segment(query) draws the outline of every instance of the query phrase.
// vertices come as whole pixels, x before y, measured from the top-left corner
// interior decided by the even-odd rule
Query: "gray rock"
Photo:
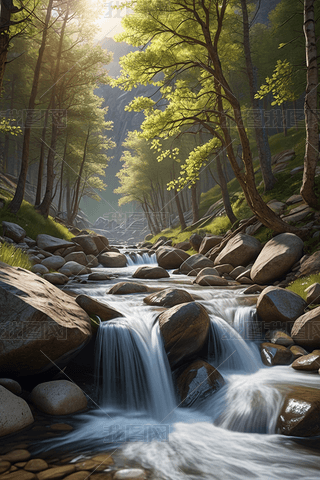
[[[34,419],[31,411],[26,401],[19,397],[15,395],[4,386],[0,385],[0,436],[4,436],[18,431],[33,423]]]
[[[23,241],[26,235],[26,231],[23,228],[16,224],[11,222],[3,221],[2,222],[3,235],[13,240],[14,242],[19,243]]]
[[[52,381],[39,384],[31,391],[30,399],[35,406],[46,414],[53,415],[68,415],[83,410],[87,407],[87,398],[79,387],[72,382],[65,380],[58,380],[56,381]]]
[[[292,328],[291,332],[291,336],[295,343],[309,351],[320,348],[320,307],[317,307],[297,318]]]
[[[200,272],[195,280],[195,283],[202,286],[228,286],[229,282],[225,279],[215,275],[204,275]]]
[[[76,262],[81,265],[86,266],[87,264],[87,257],[85,253],[83,252],[72,252],[65,256],[64,255],[65,262],[70,262],[68,261]]]
[[[54,256],[43,259],[41,263],[43,265],[49,270],[58,270],[66,263],[65,259],[61,256],[58,256],[54,255]]]
[[[51,273],[48,273],[43,275],[43,278],[54,285],[65,285],[68,281],[69,280],[67,276],[61,273],[55,272]]]
[[[305,290],[305,291],[307,294],[307,303],[310,304],[320,304],[320,284],[318,283],[314,283]]]
[[[199,254],[196,254],[191,256],[181,264],[180,268],[180,272],[184,274],[187,274],[193,270],[200,268],[202,269],[208,267],[214,268],[214,263],[209,259],[203,255]]]
[[[260,319],[266,323],[271,322],[276,322],[293,323],[296,319],[302,315],[307,305],[305,301],[298,295],[288,290],[271,286],[263,290],[258,299],[257,306],[257,313]]]
[[[144,302],[148,305],[165,307],[169,308],[179,304],[193,302],[193,298],[187,291],[180,289],[174,288],[170,288],[152,294],[144,298]]]
[[[91,235],[79,235],[73,238],[72,237],[72,241],[77,244],[80,245],[86,255],[92,254],[94,255],[98,255],[99,251],[94,240]]]
[[[204,255],[212,248],[220,244],[222,240],[223,237],[221,236],[214,235],[210,236],[205,236],[202,241],[199,249],[199,253],[203,255]]]
[[[179,268],[184,261],[191,256],[183,250],[173,247],[162,246],[158,248],[156,252],[157,260],[159,266],[166,269],[172,269]]]
[[[89,268],[82,265],[76,262],[72,261],[67,261],[59,271],[61,273],[65,273],[63,272],[67,270],[70,271],[72,275],[84,275],[92,272],[91,271]]]
[[[134,278],[156,279],[162,278],[166,278],[170,277],[169,273],[164,269],[161,267],[141,266],[136,270],[132,276]]]
[[[106,252],[108,253],[103,253],[99,255],[98,259],[99,263],[105,267],[114,268],[121,268],[126,266],[127,264],[127,260],[126,256],[120,253],[114,252]]]
[[[8,390],[15,395],[19,395],[22,393],[22,389],[19,383],[16,381],[10,378],[0,378],[0,385],[4,387]]]
[[[239,234],[232,238],[218,255],[215,260],[215,265],[224,264],[230,264],[235,267],[240,266],[245,266],[256,259],[260,252],[262,247],[260,242],[255,238],[248,235],[239,233]]]
[[[121,313],[116,310],[108,305],[92,298],[86,295],[81,294],[76,297],[76,301],[78,305],[90,315],[95,315],[99,317],[103,321],[108,321],[115,318],[124,317]]]
[[[133,282],[121,282],[112,286],[110,290],[106,293],[116,295],[130,294],[139,293],[143,293],[148,291],[148,287],[145,285],[141,283]]]
[[[37,246],[41,249],[48,252],[53,252],[58,249],[61,248],[65,248],[69,247],[74,246],[74,243],[58,238],[45,234],[39,234],[37,237],[36,242],[37,240]]]
[[[49,273],[49,269],[44,265],[40,264],[35,264],[31,269],[33,273],[38,273],[42,275],[48,273]]]

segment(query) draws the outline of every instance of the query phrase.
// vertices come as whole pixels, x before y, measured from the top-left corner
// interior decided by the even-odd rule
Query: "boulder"
[[[195,283],[202,286],[228,286],[228,281],[225,279],[215,275],[204,275],[200,272],[195,280]]]
[[[54,255],[53,256],[46,258],[42,260],[41,264],[45,266],[47,269],[56,271],[57,270],[61,268],[66,262],[64,258],[62,256],[58,256]]]
[[[254,264],[251,271],[251,278],[255,283],[262,284],[267,284],[272,282],[285,275],[297,261],[301,258],[303,249],[303,241],[297,236],[291,233],[283,233],[275,237],[266,243]]]
[[[205,236],[202,241],[200,245],[199,252],[200,254],[204,255],[212,248],[220,244],[222,240],[223,237],[215,235],[211,235],[213,236]]]
[[[98,267],[99,266],[99,262],[97,257],[91,254],[89,255],[87,255],[86,258],[87,266],[94,268]]]
[[[65,257],[71,253],[76,252],[81,252],[83,251],[80,245],[74,244],[72,244],[74,245],[63,250],[62,256]]]
[[[307,303],[310,304],[320,304],[320,284],[318,283],[314,283],[305,290],[305,291],[307,294]]]
[[[91,237],[95,244],[99,253],[103,251],[106,247],[109,247],[109,242],[107,238],[105,236],[101,235],[94,235]]]
[[[261,243],[254,237],[245,234],[239,233],[229,241],[223,249],[215,259],[215,265],[224,264],[230,264],[235,267],[240,266],[245,266],[256,259],[261,251],[262,247]]]
[[[199,254],[196,254],[191,256],[181,264],[180,268],[180,272],[184,274],[187,274],[193,270],[200,268],[202,269],[208,267],[214,268],[214,263],[209,259],[203,255]]]
[[[203,275],[209,275],[220,276],[218,272],[215,268],[211,267],[205,267],[198,272],[198,276]]]
[[[294,324],[291,331],[291,336],[295,343],[309,351],[320,348],[320,307],[318,307],[304,314],[297,319]]]
[[[34,274],[38,273],[42,275],[48,273],[49,273],[49,269],[45,266],[41,264],[34,264],[31,270]]]
[[[167,353],[170,366],[174,367],[199,352],[204,346],[207,341],[210,324],[210,319],[206,309],[200,304],[195,302],[191,302],[175,306],[163,312],[159,316],[159,321],[160,329],[164,342],[164,346]]]
[[[263,362],[266,366],[285,365],[290,365],[293,360],[293,355],[291,351],[287,348],[283,346],[265,342],[260,345],[260,349],[261,357]]]
[[[77,304],[73,298],[38,276],[26,270],[0,263],[0,308],[2,313],[0,319],[0,373],[7,375],[16,375],[23,376],[42,372],[52,367],[52,361],[60,367],[65,366],[67,362],[85,343],[91,336],[90,318]]]
[[[320,352],[319,350],[317,351],[313,351],[315,352],[302,356],[301,356],[294,361],[291,366],[296,370],[309,371],[311,371],[318,372],[318,371],[320,367]]]
[[[282,345],[286,347],[290,347],[294,345],[294,341],[292,339],[288,334],[282,331],[276,330],[271,332],[268,336],[270,341],[270,342],[278,345]]]
[[[228,264],[221,264],[223,265],[219,265],[215,266],[215,270],[217,271],[219,275],[226,274],[230,274],[234,269],[234,267],[232,265]],[[245,268],[243,267],[237,267],[240,268]]]
[[[6,388],[0,384],[0,437],[16,432],[33,423],[34,419],[31,411],[26,401],[19,397],[14,394]]]
[[[301,265],[299,271],[299,277],[303,277],[308,276],[315,273],[319,273],[320,271],[320,251],[317,251],[312,255],[310,257],[306,256],[301,259]]]
[[[48,282],[49,282],[54,285],[65,285],[68,281],[69,280],[67,275],[66,275],[62,273],[54,272],[52,273],[48,273],[43,275],[43,278]]]
[[[262,293],[259,296],[257,303],[257,313],[260,320],[266,323],[275,322],[292,323],[303,314],[307,305],[305,301],[298,295],[288,290],[271,286],[264,289]]]
[[[284,435],[300,437],[310,437],[320,434],[320,389],[301,386],[295,386],[290,388],[290,391],[286,394],[285,399],[278,418],[276,432]]]
[[[174,245],[175,248],[180,250],[187,251],[191,249],[191,245],[189,241],[183,241],[185,242],[180,242]]]
[[[190,243],[192,247],[195,251],[199,252],[199,249],[201,245],[203,238],[204,237],[198,234],[192,234],[189,240]]]
[[[22,389],[19,383],[16,381],[12,379],[8,378],[0,378],[0,385],[4,387],[12,393],[16,395],[20,395],[22,393]]]
[[[116,284],[107,292],[108,294],[121,295],[139,293],[143,293],[148,291],[148,287],[145,285],[141,283],[133,282],[121,282]]]
[[[67,254],[69,255],[64,256],[65,262],[71,262],[69,261],[75,262],[84,266],[88,265],[86,264],[88,263],[86,254],[82,251],[80,252],[74,252]]]
[[[192,407],[213,394],[225,385],[225,382],[219,371],[203,360],[196,360],[187,367],[177,378],[176,382],[180,401],[178,405],[185,407]]]
[[[153,266],[141,266],[136,270],[132,276],[133,278],[150,279],[154,279],[165,278],[170,277],[169,273],[164,269],[161,267],[157,266],[151,267]]]
[[[166,269],[174,269],[179,268],[184,261],[191,256],[183,250],[173,247],[160,247],[156,252],[157,261],[159,266]]]
[[[30,395],[30,400],[38,409],[47,414],[52,415],[68,415],[83,410],[87,407],[87,399],[82,390],[74,383],[67,380],[58,380],[38,384],[32,391]]]
[[[160,246],[164,245],[164,243],[168,240],[167,237],[163,236],[161,236],[155,243],[151,248],[153,250],[157,250]]]
[[[148,305],[164,307],[170,308],[176,305],[184,303],[193,302],[193,297],[186,291],[181,289],[173,288],[169,288],[163,290],[159,292],[154,293],[144,298],[144,302]]]
[[[246,295],[258,294],[262,292],[266,287],[255,284],[253,284],[244,291],[243,294]]]
[[[308,352],[304,349],[301,347],[297,345],[292,345],[290,348],[290,350],[294,357],[294,360],[302,356],[308,355]]]
[[[108,305],[103,303],[88,296],[83,294],[76,296],[76,301],[79,306],[89,315],[95,315],[99,317],[103,321],[107,321],[116,318],[123,317],[123,315],[119,312]]]
[[[111,280],[111,279],[110,275],[104,274],[106,273],[95,272],[93,273],[92,273],[88,276],[88,280],[93,281],[104,281]]]
[[[91,271],[90,268],[87,267],[74,261],[67,261],[59,271],[61,273],[65,273],[67,276],[67,272],[66,274],[65,271],[69,271],[73,275],[84,275],[92,272]]]
[[[127,265],[127,260],[126,256],[120,253],[114,252],[106,252],[108,253],[103,253],[99,255],[98,260],[101,265],[105,267],[115,268],[119,268],[124,267]]]
[[[26,231],[20,226],[14,223],[5,221],[2,221],[2,225],[3,235],[13,240],[14,242],[19,243],[23,241],[26,236]]]
[[[99,251],[93,238],[91,235],[79,235],[77,236],[72,238],[72,241],[77,244],[80,245],[86,255],[92,254],[94,255],[98,255]]]
[[[37,241],[37,246],[41,249],[48,252],[53,252],[60,248],[64,248],[73,247],[74,243],[58,238],[45,234],[40,234],[37,236],[36,243]]]

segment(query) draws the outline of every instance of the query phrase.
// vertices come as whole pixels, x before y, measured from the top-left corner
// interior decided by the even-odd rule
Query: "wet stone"
[[[104,452],[106,453],[100,453],[100,454],[93,457],[92,460],[102,463],[104,464],[102,465],[113,465],[114,463],[113,459],[109,452]]]
[[[3,460],[1,461],[0,462],[0,474],[1,474],[9,470],[11,466],[11,463],[8,461]]]
[[[65,476],[65,480],[84,480],[88,479],[88,480],[92,478],[92,476],[89,477],[90,473],[88,473],[88,471],[83,470],[85,471],[79,471],[71,474],[66,477]]]
[[[25,470],[36,473],[44,470],[48,469],[48,465],[46,461],[42,459],[31,459],[26,465],[24,468],[25,468]]]
[[[24,468],[27,463],[28,462],[17,462],[19,463],[15,463],[15,466],[18,468]]]
[[[1,460],[6,460],[12,463],[20,462],[29,460],[31,456],[29,452],[27,450],[23,449],[18,449],[10,452],[3,456],[2,456]]]
[[[68,475],[74,473],[76,468],[74,465],[67,465],[65,466],[55,467],[41,472],[37,474],[38,480],[57,480],[63,478]]]
[[[25,471],[26,470],[17,470],[17,471],[10,473],[4,475],[6,476],[2,477],[6,479],[4,480],[36,480],[37,477],[36,477],[34,473]]]
[[[140,469],[123,469],[125,470],[120,470],[116,472],[114,476],[114,480],[145,480],[146,478],[146,474],[144,470]]]
[[[85,470],[90,471],[94,470],[98,472],[99,472],[103,471],[106,467],[106,465],[101,463],[100,461],[96,461],[91,459],[86,459],[86,460],[74,464],[76,469],[79,470]]]

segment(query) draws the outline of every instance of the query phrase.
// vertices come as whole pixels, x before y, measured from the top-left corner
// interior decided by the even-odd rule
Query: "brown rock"
[[[257,313],[260,319],[265,322],[277,322],[292,323],[302,314],[307,306],[306,302],[298,295],[288,290],[271,286],[263,290],[258,299],[257,306]]]
[[[114,268],[121,268],[126,266],[127,264],[127,260],[126,256],[120,253],[114,252],[106,252],[108,253],[103,253],[99,255],[98,259],[99,263],[105,267]]]
[[[37,476],[38,480],[58,480],[65,477],[66,476],[72,474],[76,469],[74,465],[64,465],[66,466],[62,466],[51,468],[49,469],[38,473]]]
[[[9,470],[11,466],[11,463],[9,461],[1,460],[0,463],[0,474],[1,474]]]
[[[292,367],[296,370],[311,371],[318,371],[320,367],[320,354],[317,354],[312,353],[305,355],[298,358],[292,363]]]
[[[105,452],[94,456],[93,458],[92,456],[92,460],[96,461],[104,465],[105,466],[113,465],[114,463],[113,459],[110,453],[111,452]]]
[[[223,265],[218,265],[214,267],[216,271],[217,271],[219,275],[226,274],[230,274],[234,269],[234,267],[232,265],[228,264],[221,264]]]
[[[99,266],[99,262],[96,256],[91,254],[86,256],[87,265],[90,267],[91,267],[95,268]]]
[[[320,390],[315,388],[301,387],[291,387],[290,391],[286,394],[285,400],[278,418],[277,427],[277,432],[284,435],[302,437],[308,437],[320,434]]]
[[[228,281],[225,279],[215,275],[204,275],[200,272],[197,277],[195,281],[198,285],[205,286],[228,286]]]
[[[269,336],[270,342],[275,344],[282,345],[286,347],[290,347],[294,345],[294,341],[292,339],[289,335],[282,331],[276,330],[277,331],[272,331],[270,335]]]
[[[291,365],[293,358],[293,356],[290,350],[283,346],[270,343],[262,343],[260,346],[261,357],[263,362],[266,366],[285,365]]]
[[[116,284],[107,292],[108,294],[121,295],[139,293],[143,293],[148,291],[148,290],[147,286],[141,283],[133,282],[121,282]]]
[[[261,293],[266,287],[261,286],[256,284],[253,285],[249,287],[244,291],[244,295],[249,295],[254,294]]]
[[[66,263],[67,262],[72,261],[82,265],[85,266],[87,265],[87,258],[85,253],[83,252],[74,252],[70,253],[64,257]]]
[[[41,249],[48,252],[54,252],[58,249],[62,248],[66,248],[74,246],[75,245],[71,242],[45,234],[39,234],[37,237],[36,242],[37,240],[37,246]]]
[[[28,471],[36,473],[44,470],[48,469],[48,465],[46,461],[42,459],[32,459],[28,461],[28,462],[24,467],[25,470]]]
[[[229,241],[223,249],[215,259],[215,265],[224,264],[230,264],[234,266],[246,266],[252,261],[256,259],[260,252],[262,247],[260,242],[254,237],[245,234],[239,233]]]
[[[308,355],[308,352],[304,349],[301,347],[297,345],[294,345],[290,347],[291,354],[292,353],[294,356],[294,360],[295,360],[300,357],[306,355]]]
[[[158,265],[163,268],[168,269],[172,269],[179,268],[184,261],[191,256],[183,250],[173,247],[169,247],[165,246],[157,249],[156,253]]]
[[[12,463],[15,463],[23,461],[27,461],[31,458],[30,452],[24,449],[18,449],[10,452],[1,457],[2,460],[5,460]]]
[[[102,281],[111,280],[112,277],[111,276],[104,273],[97,272],[93,272],[95,273],[90,274],[88,278],[88,280],[93,281]]]
[[[225,383],[224,379],[216,369],[206,362],[202,360],[196,360],[180,373],[177,379],[177,387],[180,399],[184,406],[190,407],[210,396],[221,388]]]
[[[211,260],[204,256],[200,254],[196,254],[191,256],[181,264],[180,268],[180,272],[184,274],[188,274],[189,272],[198,268],[204,269],[203,268],[209,267],[213,268],[214,264]]]
[[[320,347],[320,307],[317,307],[301,316],[296,320],[291,331],[291,336],[296,344],[310,351]]]
[[[24,470],[18,470],[11,473],[7,473],[4,478],[6,479],[4,480],[36,480],[37,478],[35,474],[31,472],[28,472]]]
[[[305,291],[307,294],[307,303],[310,304],[320,304],[320,284],[318,283],[314,283],[305,290]]]
[[[78,305],[90,315],[96,315],[103,321],[107,321],[116,318],[123,317],[123,315],[108,305],[98,301],[86,295],[81,294],[76,297],[76,301]]]
[[[55,431],[72,431],[73,429],[72,425],[60,423],[54,423],[56,424],[52,424],[50,428]]]
[[[132,276],[134,278],[154,279],[170,277],[169,273],[164,269],[161,267],[141,266],[136,270]]]
[[[98,255],[99,251],[93,238],[91,235],[76,235],[78,236],[72,238],[72,241],[77,244],[80,245],[86,255],[92,254],[94,255]]]
[[[175,366],[201,350],[207,340],[210,324],[210,319],[206,310],[200,303],[192,302],[174,306],[159,315],[159,321],[160,329],[164,342],[165,349],[168,355],[168,359],[171,366]]]
[[[77,470],[84,471],[94,471],[92,470],[99,472],[103,471],[106,467],[106,464],[101,464],[101,462],[91,459],[86,459],[81,461],[74,464]]]
[[[78,471],[69,475],[66,478],[65,476],[65,480],[89,480],[90,477],[90,480],[91,480],[92,476],[86,471],[85,470],[83,471]],[[108,480],[108,478],[104,479],[102,480]]]
[[[193,302],[192,296],[186,291],[181,289],[176,289],[170,288],[161,291],[153,293],[150,295],[144,298],[144,302],[148,305],[156,306],[160,306],[169,308],[179,304]]]
[[[54,285],[65,285],[68,281],[69,280],[67,276],[62,273],[54,272],[52,273],[47,273],[43,275],[43,278],[48,282],[49,282]]]
[[[189,241],[184,241],[186,242],[180,242],[174,245],[175,248],[180,250],[187,251],[191,249],[191,245]]]
[[[221,243],[223,237],[214,235],[210,236],[205,236],[202,241],[200,245],[199,252],[200,254],[205,255],[209,250],[218,245]]]

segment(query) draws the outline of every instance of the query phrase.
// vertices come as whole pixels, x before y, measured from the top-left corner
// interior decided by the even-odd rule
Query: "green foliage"
[[[3,221],[9,221],[17,224],[24,228],[29,237],[35,240],[38,234],[48,234],[63,239],[70,240],[73,236],[66,227],[54,221],[50,215],[47,220],[41,215],[35,211],[34,207],[30,203],[23,201],[22,205],[17,215],[11,213],[7,208],[11,197],[7,197],[6,204],[0,211],[0,223]],[[1,227],[0,232],[2,235],[2,229]]]
[[[319,273],[317,274],[313,274],[309,276],[300,278],[297,279],[288,286],[287,289],[299,295],[300,295],[305,301],[307,297],[307,293],[305,291],[308,287],[315,283],[319,283],[320,281],[320,275]],[[320,300],[319,298],[319,302],[320,304]]]
[[[0,244],[0,261],[7,264],[11,266],[25,268],[23,269],[31,270],[32,265],[27,254],[20,249],[6,243]]]
[[[271,104],[273,106],[282,104],[287,101],[293,101],[298,99],[301,93],[295,85],[294,78],[294,69],[292,65],[286,60],[278,60],[272,76],[266,78],[266,84],[262,85],[259,90],[255,96],[255,98],[262,99],[270,93],[272,93],[274,100]]]

